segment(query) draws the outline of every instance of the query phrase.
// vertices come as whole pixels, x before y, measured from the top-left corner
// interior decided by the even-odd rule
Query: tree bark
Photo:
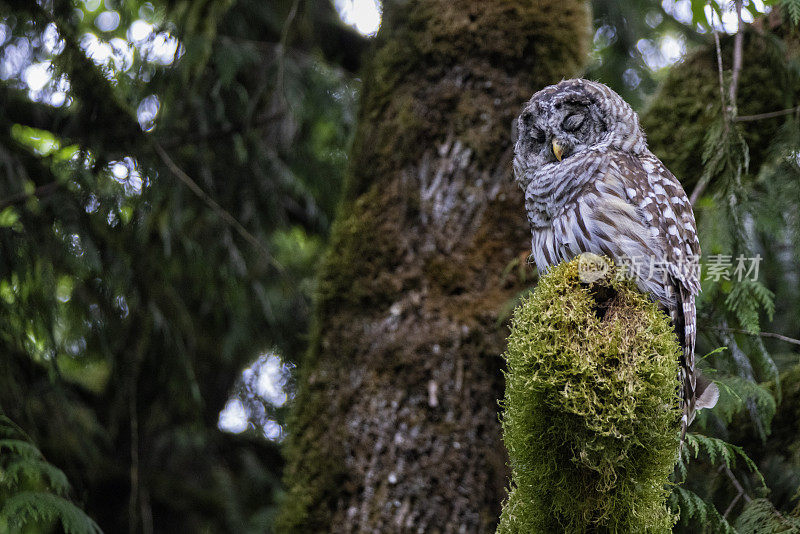
[[[287,439],[287,496],[279,522],[280,532],[488,532],[496,525],[507,482],[506,456],[500,437],[497,409],[502,393],[501,357],[507,332],[500,311],[526,285],[524,278],[503,270],[530,247],[521,193],[511,179],[511,123],[526,100],[539,88],[578,73],[587,54],[590,23],[588,4],[580,0],[500,1],[483,3],[465,0],[414,0],[385,3],[383,25],[365,74],[359,123],[345,195],[321,269],[315,320],[309,350],[301,366],[295,410]]]

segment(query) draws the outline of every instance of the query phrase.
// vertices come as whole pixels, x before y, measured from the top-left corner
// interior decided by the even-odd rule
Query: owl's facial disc
[[[565,133],[560,137],[555,135],[552,140],[552,146],[553,154],[559,162],[565,157],[572,153],[575,145],[569,137],[579,131],[586,119],[586,112],[578,111],[568,113],[561,123],[560,130]]]
[[[525,106],[516,124],[514,154],[514,165],[515,177],[525,191],[534,180],[544,182],[554,176],[564,162],[570,167],[582,157],[591,157],[593,152],[601,154],[611,148],[640,155],[646,148],[646,142],[639,127],[637,115],[624,100],[606,86],[587,80],[576,79],[563,81],[555,85],[546,87],[535,93]]]
[[[587,149],[599,141],[605,127],[600,108],[592,98],[586,94],[573,92],[565,94],[546,90],[531,100],[520,115],[517,125],[518,135],[515,150],[528,169],[538,169],[548,165],[557,165],[563,161]]]
[[[559,102],[555,102],[548,114],[548,129],[552,132],[553,146],[552,151],[556,160],[561,161],[588,148],[598,140],[597,119],[594,115],[591,103],[583,101],[565,100]]]

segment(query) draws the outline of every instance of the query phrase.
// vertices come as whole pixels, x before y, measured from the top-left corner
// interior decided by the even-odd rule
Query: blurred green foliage
[[[21,429],[6,417],[0,416],[0,473],[0,532],[34,533],[51,531],[58,523],[66,533],[83,534],[96,534],[100,532],[98,525],[68,499],[70,486],[65,475],[61,470],[49,463]]]
[[[353,75],[364,39],[341,24],[332,5],[250,1],[165,2],[80,0],[73,2],[0,2],[0,317],[0,408],[71,478],[77,500],[105,531],[265,532],[270,529],[282,464],[278,441],[264,439],[263,424],[282,424],[286,407],[263,400],[257,382],[245,380],[240,371],[265,354],[277,353],[290,364],[302,350],[316,262],[337,204],[355,112],[356,82]],[[237,436],[219,431],[218,415],[232,394],[242,402],[249,430]],[[321,28],[341,47],[317,40]]]

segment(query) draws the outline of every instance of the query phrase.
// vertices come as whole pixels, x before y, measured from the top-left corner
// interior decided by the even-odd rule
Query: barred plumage
[[[695,297],[700,289],[697,267],[700,251],[692,207],[680,183],[648,149],[635,112],[617,93],[601,83],[578,79],[564,81],[537,92],[527,104],[518,120],[514,164],[515,177],[525,192],[525,205],[532,230],[532,255],[540,271],[585,252],[609,256],[617,262],[627,264],[641,290],[648,293],[669,312],[683,351],[681,370],[682,437],[694,417],[695,409],[714,406],[718,395],[717,387],[703,380],[698,386],[694,363],[696,327]]]

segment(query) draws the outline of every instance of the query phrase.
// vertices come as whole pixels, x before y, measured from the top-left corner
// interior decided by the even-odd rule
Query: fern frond
[[[765,485],[763,477],[755,463],[749,457],[745,452],[743,448],[729,443],[721,439],[688,432],[686,436],[686,442],[687,446],[694,450],[695,459],[701,451],[708,457],[712,465],[720,465],[720,460],[729,469],[736,466],[736,461],[737,457],[741,459],[747,468],[757,476],[762,485]]]
[[[745,279],[734,284],[726,299],[725,303],[729,310],[734,313],[742,327],[750,332],[755,333],[759,331],[759,312],[763,309],[771,320],[774,313],[774,294],[759,281],[750,279]]]
[[[759,498],[761,499],[754,499],[747,504],[735,522],[735,526],[739,534],[756,534],[765,533],[776,534],[780,533],[785,534],[795,534],[800,532],[800,518],[780,514],[767,499]]]
[[[735,530],[719,512],[714,505],[705,501],[693,491],[681,487],[675,486],[668,501],[669,508],[674,512],[680,514],[681,522],[687,525],[690,524],[690,519],[695,525],[707,527],[711,532],[729,534],[736,534]]]
[[[28,458],[43,458],[42,454],[36,446],[29,442],[17,439],[2,439],[0,442],[0,453],[13,454]]]
[[[789,16],[789,17],[794,25],[800,24],[800,0],[781,0],[781,6]]]
[[[17,493],[8,498],[0,510],[0,524],[5,523],[11,532],[20,532],[26,527],[60,521],[65,534],[102,534],[100,527],[81,510],[65,498],[45,492],[37,492],[29,491]]]
[[[736,453],[732,449],[734,446],[720,439],[701,435],[699,434],[689,433],[686,437],[686,442],[694,451],[694,456],[696,459],[702,450],[710,461],[712,465],[717,465],[718,460],[721,459],[729,469],[733,463],[734,466]]]
[[[759,374],[764,378],[769,377],[770,382],[775,385],[775,389],[773,395],[778,403],[782,396],[781,391],[780,374],[778,367],[773,358],[767,350],[761,337],[752,337],[751,342],[755,349],[752,360]]]
[[[730,423],[736,414],[748,409],[748,401],[752,402],[756,409],[756,415],[768,434],[772,419],[776,412],[777,407],[775,399],[769,390],[757,383],[740,377],[725,377],[714,379],[720,391],[720,398],[712,411],[726,423]]]
[[[66,498],[70,488],[67,477],[60,469],[46,461],[39,449],[30,441],[30,437],[20,428],[4,415],[0,413],[0,436],[5,436],[0,442],[0,533],[13,532],[50,532],[54,522],[59,521],[66,534],[96,534],[101,533],[100,527],[80,509]]]
[[[66,495],[70,487],[68,480],[63,471],[42,459],[36,458],[17,458],[5,465],[0,476],[0,487],[4,487],[10,490],[14,490],[26,484],[37,482],[43,482],[57,495]]]

